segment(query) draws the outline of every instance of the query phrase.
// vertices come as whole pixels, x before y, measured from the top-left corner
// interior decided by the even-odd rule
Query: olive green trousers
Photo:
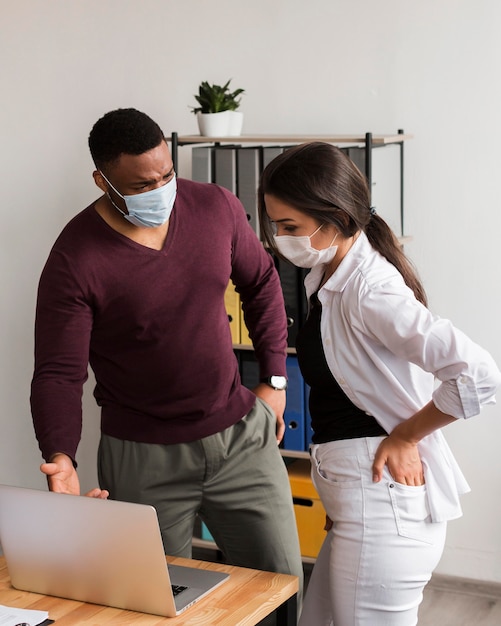
[[[258,398],[255,406],[241,421],[221,432],[194,442],[170,445],[147,444],[121,440],[103,434],[99,445],[98,466],[100,487],[109,490],[112,499],[153,505],[157,511],[165,552],[170,555],[191,557],[191,545],[196,514],[204,521],[226,559],[230,564],[298,576],[302,587],[303,572],[291,493],[287,472],[276,442],[276,418],[269,406]],[[301,605],[301,592],[298,598]]]

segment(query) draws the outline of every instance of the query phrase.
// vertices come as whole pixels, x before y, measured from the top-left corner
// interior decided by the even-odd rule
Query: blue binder
[[[289,355],[286,362],[288,380],[287,399],[286,407],[284,415],[285,426],[286,426],[283,444],[285,450],[303,451],[305,443],[304,380],[300,371],[297,356]]]

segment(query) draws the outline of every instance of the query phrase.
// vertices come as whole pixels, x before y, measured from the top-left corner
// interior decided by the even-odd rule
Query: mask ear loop
[[[103,178],[108,184],[115,192],[120,197],[125,201],[124,197],[112,184],[103,173],[100,169],[99,172]],[[114,208],[118,210],[125,218],[128,214],[118,207],[111,197],[108,191],[106,193],[107,196]]]
[[[116,210],[119,211],[126,219],[128,216],[128,214],[123,211],[113,200],[108,192],[106,194],[111,203]]]
[[[108,184],[117,194],[119,196],[123,199],[125,200],[124,196],[117,190],[102,172],[102,171],[99,170],[99,172],[104,179]]]
[[[337,230],[334,236],[334,237],[329,245],[329,249],[330,248],[336,239],[339,234],[339,230],[338,232]]]
[[[322,228],[324,224],[322,224],[309,236],[310,240],[310,245],[311,243],[311,238]],[[329,248],[330,248],[339,234],[339,230],[336,230],[336,232],[333,238],[328,247]]]
[[[322,224],[309,236],[310,240],[311,240],[311,239],[323,226],[323,224]]]

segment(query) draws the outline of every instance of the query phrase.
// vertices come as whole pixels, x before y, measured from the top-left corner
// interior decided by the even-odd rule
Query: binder
[[[250,389],[256,388],[260,381],[260,374],[259,365],[253,351],[241,351],[240,358],[240,373],[242,385]]]
[[[240,305],[240,344],[245,345],[252,346],[253,344],[248,331],[245,321],[242,307]]]
[[[214,182],[213,175],[214,177],[213,156],[213,148],[208,146],[196,147],[192,148],[192,180],[204,183],[210,183]]]
[[[306,268],[296,268],[298,276],[298,297],[299,319],[299,326],[298,331],[303,324],[307,317],[308,313],[308,301],[306,295],[306,291],[304,285],[305,279],[308,274],[311,270]]]
[[[257,192],[261,168],[259,147],[242,147],[238,149],[237,162],[238,196],[244,207],[250,224],[254,231],[259,235],[259,226],[257,202]]]
[[[227,189],[236,195],[238,195],[237,178],[237,158],[238,146],[232,145],[219,145],[214,147],[214,182],[219,185]]]
[[[385,146],[385,150],[375,147],[372,151],[372,169],[371,204],[390,227],[397,236],[402,236],[401,200],[400,159],[400,146],[396,144]],[[364,147],[352,147],[342,149],[361,171],[365,176],[366,170],[366,156]]]
[[[213,537],[208,528],[204,522],[201,522],[201,537],[202,539],[208,541],[216,543]]]
[[[275,261],[279,275],[284,298],[287,319],[288,333],[288,337],[287,342],[289,347],[295,347],[297,334],[306,317],[307,309],[307,303],[303,283],[306,272],[300,268],[298,268],[288,261],[277,257]]]
[[[261,146],[261,168],[263,171],[270,162],[284,151],[284,146]]]
[[[344,147],[339,149],[350,158],[358,168],[364,175],[366,174],[365,155],[365,148],[358,146],[351,147]]]
[[[240,343],[241,304],[239,295],[235,289],[235,285],[230,281],[225,292],[224,301],[229,323],[232,340],[233,345]]]
[[[293,355],[288,355],[286,362],[288,383],[286,407],[284,412],[285,432],[283,443],[283,449],[288,450],[303,451],[305,444],[305,424],[304,401],[304,380],[300,371],[297,356]]]
[[[305,424],[304,401],[304,380],[300,372],[297,357],[293,355],[288,355],[286,363],[288,381],[287,398],[284,419],[286,428],[282,446],[285,450],[303,451],[305,447]],[[260,383],[260,370],[254,351],[241,350],[240,355],[240,373],[242,384],[251,390]]]
[[[305,382],[304,385],[305,426],[305,441],[304,450],[308,452],[309,447],[312,442],[313,430],[311,424],[311,417],[309,409],[310,386]]]

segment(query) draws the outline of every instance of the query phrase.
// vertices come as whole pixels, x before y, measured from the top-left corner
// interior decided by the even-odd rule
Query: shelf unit
[[[208,137],[200,135],[180,135],[176,132],[172,132],[170,137],[172,158],[175,170],[178,165],[179,148],[183,146],[193,146],[203,144],[217,146],[228,144],[264,146],[269,145],[294,145],[317,141],[331,143],[340,147],[357,147],[363,149],[365,172],[369,185],[370,192],[372,192],[373,176],[373,150],[396,144],[399,148],[399,170],[398,174],[400,189],[399,205],[401,230],[399,240],[403,246],[411,238],[404,235],[404,143],[414,137],[400,129],[396,133],[384,134],[377,134],[370,132],[356,134],[291,134],[287,135],[275,134],[254,134],[234,136],[222,136]],[[281,449],[282,456],[289,458],[308,458],[308,451],[293,451]],[[233,349],[241,351],[254,349],[251,345],[235,344]],[[287,350],[287,354],[295,354],[295,349],[290,346]]]
[[[376,134],[369,132],[362,134],[327,134],[323,135],[305,134],[278,135],[274,134],[260,134],[250,135],[206,137],[199,135],[180,135],[176,132],[172,132],[170,137],[172,158],[175,171],[178,167],[178,148],[187,145],[206,144],[220,145],[226,143],[251,144],[259,145],[268,144],[296,144],[320,141],[337,145],[341,147],[354,146],[360,146],[364,148],[365,156],[365,172],[369,185],[369,190],[372,190],[373,174],[373,150],[390,145],[398,145],[400,149],[399,161],[400,191],[400,213],[401,231],[399,239],[403,245],[408,238],[404,234],[404,142],[413,138],[412,134],[404,133],[403,129],[399,129],[397,133],[389,134]]]
[[[342,147],[361,147],[364,151],[364,167],[370,190],[372,194],[373,176],[373,150],[396,144],[399,148],[399,172],[400,196],[399,200],[401,233],[398,239],[403,246],[411,237],[404,236],[404,142],[410,140],[413,136],[399,129],[397,133],[391,134],[375,134],[368,132],[361,134],[347,134],[323,135],[301,134],[284,135],[264,134],[251,135],[206,137],[199,135],[180,135],[176,132],[171,133],[170,141],[174,169],[177,171],[179,147],[203,144],[218,146],[224,144],[282,145],[287,144],[295,145],[309,142],[320,141],[333,144]],[[281,455],[287,459],[309,459],[309,452],[303,451],[280,449]],[[217,550],[217,546],[214,542],[197,537],[193,537],[193,546]],[[241,344],[234,344],[234,350],[253,350],[253,346]],[[315,558],[302,555],[304,563],[315,563]],[[295,348],[289,347],[286,353],[295,354]]]

